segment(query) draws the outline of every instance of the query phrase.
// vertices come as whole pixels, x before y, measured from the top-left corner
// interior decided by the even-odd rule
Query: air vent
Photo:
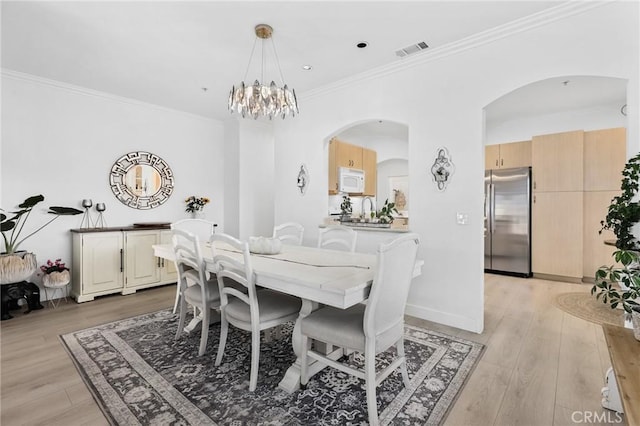
[[[406,47],[396,51],[396,55],[400,57],[404,57],[408,55],[414,54],[423,50],[427,49],[429,46],[424,42],[420,42]]]

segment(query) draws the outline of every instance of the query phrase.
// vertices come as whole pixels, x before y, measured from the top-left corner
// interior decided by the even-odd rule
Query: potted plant
[[[206,197],[189,196],[189,197],[185,199],[186,206],[185,210],[187,213],[191,213],[194,218],[201,217],[204,209],[205,205],[209,203],[210,199]]]
[[[612,309],[622,307],[625,312],[625,326],[630,327],[632,311],[638,307],[638,298],[640,298],[640,271],[638,250],[640,245],[633,233],[633,226],[640,221],[640,204],[637,199],[640,179],[640,153],[627,161],[622,173],[621,194],[613,198],[607,212],[607,216],[601,223],[600,234],[604,230],[612,230],[617,238],[615,243],[617,250],[612,254],[617,265],[603,266],[596,271],[595,278],[595,283],[591,290],[591,294],[596,294],[596,298],[602,298],[603,303],[609,303]],[[639,329],[636,333],[640,333]]]
[[[393,214],[394,213],[398,214],[398,211],[395,206],[395,203],[391,202],[390,204],[388,199],[386,199],[384,204],[382,208],[376,213],[377,218],[378,218],[380,223],[388,224],[392,223],[394,219]]]
[[[340,221],[343,222],[350,221],[352,212],[352,205],[350,197],[348,195],[344,195],[342,198],[342,202],[340,206],[341,212],[341,216]]]
[[[22,234],[26,223],[34,207],[45,199],[42,195],[36,195],[28,198],[18,205],[19,210],[11,212],[7,216],[4,212],[0,213],[0,230],[2,234],[4,245],[3,253],[0,257],[0,283],[11,283],[23,281],[34,273],[37,267],[35,256],[30,253],[17,253],[18,248],[24,241],[32,236],[61,216],[66,215],[74,215],[81,214],[83,211],[69,207],[61,207],[57,206],[49,207],[48,213],[53,214],[53,218],[23,237]]]

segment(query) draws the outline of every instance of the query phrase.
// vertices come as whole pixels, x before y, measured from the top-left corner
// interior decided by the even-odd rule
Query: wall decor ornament
[[[114,163],[109,177],[111,189],[118,200],[129,207],[136,209],[153,209],[166,202],[173,192],[174,186],[174,178],[172,170],[164,160],[155,154],[142,151],[136,151],[125,154]]]
[[[455,171],[455,167],[453,163],[450,155],[446,147],[441,147],[437,149],[436,159],[431,167],[432,180],[436,183],[438,191],[444,191],[449,183]]]
[[[106,207],[105,203],[97,203],[96,205],[96,209],[98,212],[98,216],[95,223],[95,228],[104,228],[107,226],[104,217],[103,213],[106,209]]]
[[[300,167],[297,178],[297,186],[299,190],[301,195],[305,194],[309,184],[310,178],[308,170],[305,164],[301,164]]]

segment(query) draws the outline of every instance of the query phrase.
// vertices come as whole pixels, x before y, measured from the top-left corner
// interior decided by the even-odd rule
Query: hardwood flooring
[[[600,405],[600,391],[606,369],[611,365],[601,327],[569,315],[553,306],[552,301],[557,294],[569,291],[589,291],[590,285],[554,282],[537,279],[523,279],[487,274],[485,278],[485,330],[481,335],[409,317],[408,323],[422,326],[486,344],[486,350],[446,420],[446,425],[567,425],[579,423],[598,424],[584,421],[586,412],[602,416],[606,411]],[[60,334],[173,306],[176,287],[169,285],[142,291],[126,296],[116,295],[100,297],[94,301],[78,304],[70,300],[53,310],[45,304],[45,309],[25,315],[14,310],[14,319],[1,322],[0,405],[0,422],[3,426],[30,425],[101,425],[107,423],[58,338]],[[609,419],[615,424],[617,417],[610,414]]]

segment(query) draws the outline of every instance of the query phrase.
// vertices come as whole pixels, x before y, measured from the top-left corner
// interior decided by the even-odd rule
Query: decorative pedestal
[[[27,304],[28,308],[25,315],[33,310],[43,309],[43,307],[40,303],[40,291],[38,286],[33,283],[23,281],[14,283],[0,285],[1,295],[1,307],[2,311],[1,316],[1,320],[5,320],[13,318],[9,313],[10,310],[15,310],[20,309],[21,305]]]

